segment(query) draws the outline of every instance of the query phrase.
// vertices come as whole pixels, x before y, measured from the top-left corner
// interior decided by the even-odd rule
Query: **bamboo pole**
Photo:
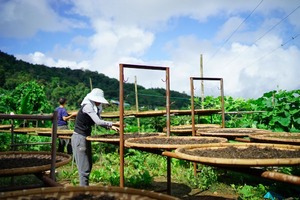
[[[203,106],[204,98],[204,84],[202,79],[201,82],[201,97],[202,109],[204,109],[204,104]],[[203,64],[202,59],[203,61],[202,57],[202,54],[200,54],[200,77],[203,78]]]
[[[135,75],[135,91],[136,105],[136,111],[139,112],[138,99],[137,84],[137,79]],[[140,132],[140,122],[139,118],[137,118],[138,132]]]

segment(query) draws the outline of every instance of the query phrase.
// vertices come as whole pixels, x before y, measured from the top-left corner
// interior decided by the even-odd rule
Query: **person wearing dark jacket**
[[[95,88],[85,97],[81,104],[81,108],[78,112],[75,122],[75,128],[71,139],[72,143],[73,153],[75,157],[79,175],[80,186],[89,186],[89,176],[91,172],[92,166],[92,156],[91,141],[86,140],[86,136],[87,137],[91,135],[92,127],[95,124],[99,126],[117,131],[119,131],[119,122],[111,122],[105,121],[101,119],[102,105],[100,104],[108,104],[107,100],[104,97],[104,93],[100,88]]]

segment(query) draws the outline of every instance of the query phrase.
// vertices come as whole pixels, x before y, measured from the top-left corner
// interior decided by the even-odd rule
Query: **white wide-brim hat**
[[[104,93],[101,89],[97,88],[95,88],[89,93],[88,93],[86,97],[90,100],[94,102],[96,102],[104,104],[108,104],[108,102],[104,97]]]

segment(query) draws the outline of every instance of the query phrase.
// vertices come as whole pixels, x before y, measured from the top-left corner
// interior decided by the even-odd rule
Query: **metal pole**
[[[12,119],[11,122],[11,151],[14,151],[14,123]]]
[[[34,175],[42,181],[48,186],[55,187],[61,187],[62,185],[49,178],[43,173],[35,173]]]
[[[135,75],[135,91],[136,105],[136,111],[139,112],[138,99],[137,84],[137,79]],[[137,118],[138,131],[140,132],[140,121],[138,117]]]
[[[169,68],[166,68],[166,108],[167,122],[166,127],[167,125],[167,135],[169,138],[170,134],[170,89],[169,74]]]
[[[166,68],[166,105],[167,123],[167,137],[170,137],[170,90],[169,73],[169,68]],[[171,158],[169,157],[167,157],[167,194],[170,195],[171,195]]]
[[[119,97],[120,98],[119,101],[120,102],[119,107],[120,110],[118,111],[120,112],[119,116],[120,124],[120,139],[119,143],[120,151],[120,187],[124,187],[124,148],[124,129],[123,125],[124,123],[124,119],[123,112],[124,114],[124,109],[123,104],[124,106],[124,99],[123,101],[124,95],[123,87],[124,75],[123,66],[121,63],[119,66],[120,75],[119,78],[119,88],[120,92]]]
[[[56,150],[57,134],[57,125],[58,115],[57,111],[54,111],[53,115],[52,124],[52,142],[51,159],[51,163],[50,178],[55,181],[55,172],[56,156]]]
[[[11,120],[11,151],[14,151],[14,123],[12,119]],[[12,176],[11,179],[11,185],[14,185],[15,181],[14,183],[14,176]]]
[[[221,95],[221,99],[222,113],[222,128],[225,128],[225,115],[224,111],[225,113],[224,108],[224,92],[223,83],[223,79],[222,77],[220,81]]]
[[[191,109],[192,125],[192,136],[195,136],[195,120],[194,105],[194,92],[193,79],[191,76],[190,80],[191,88]],[[198,175],[197,174],[197,167],[195,161],[193,164],[194,172],[194,176]]]
[[[192,126],[192,136],[195,136],[195,120],[194,116],[195,118],[194,105],[194,88],[193,83],[193,79],[191,76],[190,80],[191,92],[191,110]]]

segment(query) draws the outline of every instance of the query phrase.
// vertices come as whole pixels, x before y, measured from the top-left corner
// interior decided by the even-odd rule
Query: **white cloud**
[[[50,57],[54,59],[60,59],[74,61],[79,62],[83,60],[87,60],[92,58],[91,57],[90,52],[83,51],[82,49],[78,48],[73,48],[73,46],[71,44],[66,46],[62,46],[58,44],[54,46],[53,50],[50,51],[46,53],[47,57]]]
[[[84,60],[80,62],[71,61],[67,60],[60,59],[56,60],[51,57],[47,56],[44,54],[40,52],[35,52],[35,53],[27,55],[15,55],[17,59],[25,61],[30,63],[37,64],[42,64],[51,67],[69,67],[73,69],[89,69],[90,63],[90,61]]]
[[[32,37],[39,31],[53,32],[62,31],[68,31],[72,28],[81,28],[86,27],[86,24],[80,21],[73,19],[69,19],[59,16],[50,6],[46,0],[31,0],[27,1],[19,0],[14,0],[6,1],[2,0],[0,8],[0,36],[6,37],[27,38]]]
[[[281,89],[286,89],[291,90],[297,88],[295,82],[300,75],[300,71],[295,63],[300,62],[300,51],[296,46],[292,46],[288,49],[280,48],[274,51],[281,43],[281,39],[271,34],[267,39],[261,41],[256,45],[249,46],[238,43],[234,43],[229,50],[221,49],[220,53],[205,66],[205,60],[211,58],[212,54],[203,54],[204,72],[204,77],[216,77],[224,79],[225,95],[229,95],[234,97],[257,98],[266,92],[277,89],[277,85]],[[169,51],[172,56],[173,65],[171,69],[173,89],[180,91],[185,91],[190,94],[189,77],[200,77],[200,53],[203,52],[215,52],[216,49],[212,50],[206,42],[200,41],[193,37],[181,37],[174,41],[175,45],[169,47]],[[237,55],[240,55],[228,65],[225,65]],[[208,82],[207,87],[210,87]]]

